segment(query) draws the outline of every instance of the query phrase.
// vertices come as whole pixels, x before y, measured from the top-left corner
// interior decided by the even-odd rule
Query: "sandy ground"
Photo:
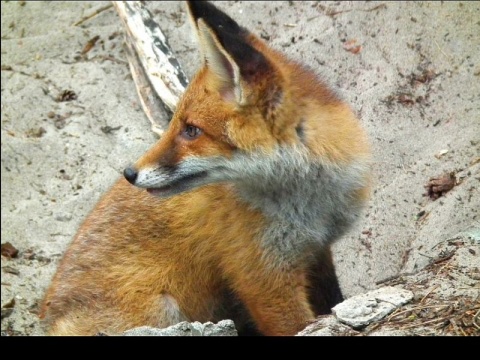
[[[427,265],[444,266],[425,280],[414,284],[428,296],[458,296],[472,300],[469,315],[479,308],[480,250],[480,51],[480,2],[239,2],[217,3],[240,23],[263,37],[273,46],[317,70],[356,110],[371,138],[375,161],[375,191],[363,219],[336,247],[337,270],[345,296],[350,296],[375,288],[386,280],[399,279],[400,274],[422,273]],[[9,2],[1,2],[1,243],[10,243],[19,251],[15,258],[1,257],[2,335],[41,335],[36,309],[63,253],[80,224],[99,198],[117,179],[124,167],[148,149],[157,140],[140,106],[122,46],[124,28],[112,7],[77,27],[72,24],[109,2]],[[179,2],[147,2],[189,77],[201,64],[183,4]],[[424,195],[428,179],[451,172],[455,174],[455,186],[436,200]],[[97,35],[101,38],[85,56],[80,54],[87,42]],[[433,285],[434,277],[444,274],[448,282]]]

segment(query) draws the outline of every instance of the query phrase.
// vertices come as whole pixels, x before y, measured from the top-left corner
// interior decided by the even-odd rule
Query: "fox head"
[[[287,147],[299,147],[314,150],[318,153],[329,151],[327,146],[320,150],[310,146],[309,134],[317,132],[317,128],[304,126],[309,107],[301,104],[313,96],[321,98],[325,104],[337,104],[338,100],[326,87],[318,85],[315,75],[285,58],[269,47],[261,40],[210,3],[202,1],[189,1],[187,7],[203,60],[201,68],[194,77],[179,103],[167,130],[153,147],[133,165],[124,170],[124,175],[129,182],[159,196],[170,196],[210,183],[226,181],[243,181],[247,178],[254,179],[261,173],[270,173],[275,178],[282,167],[275,162],[279,159],[278,150]],[[263,165],[258,161],[261,156],[271,156],[273,160]],[[285,158],[285,152],[280,157]]]

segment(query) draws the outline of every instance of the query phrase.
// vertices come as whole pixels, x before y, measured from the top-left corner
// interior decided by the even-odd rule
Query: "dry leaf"
[[[18,251],[10,242],[6,242],[1,244],[1,255],[9,258],[13,258],[17,257],[18,253]]]
[[[345,50],[350,52],[354,54],[358,54],[362,49],[362,46],[360,45],[356,45],[357,41],[356,39],[352,39],[347,41],[346,41],[343,46]]]
[[[81,53],[81,55],[85,55],[87,53],[94,47],[96,43],[100,38],[100,36],[96,35],[98,36],[96,36],[89,40],[82,50]]]
[[[431,178],[425,186],[427,192],[425,195],[430,197],[431,199],[435,200],[442,196],[452,189],[456,184],[456,178],[454,172],[450,172],[449,174],[446,174],[440,177],[435,178]]]
[[[75,92],[71,90],[64,90],[57,96],[56,100],[59,102],[61,102],[75,100],[77,99],[77,96]]]

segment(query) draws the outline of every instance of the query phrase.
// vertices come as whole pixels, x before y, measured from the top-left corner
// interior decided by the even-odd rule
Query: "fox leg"
[[[315,316],[327,314],[331,314],[331,308],[343,301],[343,297],[336,274],[330,247],[326,247],[315,254],[313,261],[308,268],[307,275],[307,291],[308,301],[313,311]],[[234,319],[239,335],[243,336],[262,335],[259,331],[245,305],[238,298],[235,302],[236,306],[235,316],[230,316]]]
[[[254,321],[259,332],[264,335],[294,335],[306,327],[314,318],[314,313],[311,308],[308,297],[307,271],[303,269],[297,269],[290,266],[272,267],[265,264],[255,264],[263,268],[252,268],[250,259],[250,266],[244,267],[248,262],[236,262],[244,265],[230,271],[233,288],[249,312]]]
[[[316,316],[331,313],[331,308],[343,301],[343,297],[336,274],[330,247],[327,247],[318,252],[315,256],[315,260],[309,269],[308,277],[309,287],[309,299]]]
[[[116,335],[134,327],[145,326],[164,328],[188,320],[186,316],[181,311],[175,298],[167,293],[163,293],[148,300],[148,299],[134,297],[129,303],[123,303],[121,307],[112,306],[108,307],[101,307],[95,306],[91,307],[85,306],[72,309],[59,314],[47,316],[45,320],[48,330],[49,335],[94,335],[98,333],[105,333],[111,335]]]
[[[48,328],[48,335],[59,336],[92,336],[97,334],[104,333],[115,335],[121,331],[118,329],[112,329],[111,316],[109,320],[103,316],[99,316],[99,314],[86,309],[82,310],[72,310],[50,322]],[[118,314],[109,314],[116,316],[112,317],[118,322],[119,318]]]

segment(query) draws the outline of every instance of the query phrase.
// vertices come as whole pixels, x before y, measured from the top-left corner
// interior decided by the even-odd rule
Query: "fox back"
[[[124,171],[124,175],[100,201],[81,227],[61,262],[43,302],[41,314],[51,334],[93,334],[100,332],[116,334],[137,326],[167,327],[182,321],[216,321],[232,318],[241,334],[293,335],[304,328],[316,315],[328,313],[342,298],[330,250],[331,244],[343,235],[359,217],[369,194],[370,156],[368,141],[352,110],[310,70],[278,53],[209,2],[188,2],[188,12],[200,45],[203,63],[179,103],[167,131],[149,151]]]

